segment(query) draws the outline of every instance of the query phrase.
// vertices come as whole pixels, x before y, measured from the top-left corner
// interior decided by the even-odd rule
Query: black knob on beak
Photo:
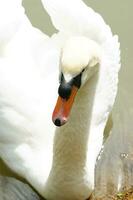
[[[61,84],[60,85],[58,91],[60,97],[62,97],[64,99],[68,99],[69,98],[71,94],[72,86],[68,83],[63,83]]]

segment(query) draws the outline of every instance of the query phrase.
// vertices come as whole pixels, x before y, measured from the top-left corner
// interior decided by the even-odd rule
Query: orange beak
[[[57,100],[57,102],[55,108],[53,112],[52,119],[53,123],[57,126],[61,126],[65,124],[68,120],[69,115],[74,101],[75,97],[77,93],[78,89],[76,86],[72,86],[72,89],[70,97],[67,99],[65,99],[59,96]]]

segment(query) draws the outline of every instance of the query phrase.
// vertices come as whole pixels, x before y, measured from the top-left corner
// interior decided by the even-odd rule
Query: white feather
[[[42,195],[48,199],[69,200],[74,199],[81,200],[87,198],[92,191],[94,184],[94,168],[97,156],[100,150],[102,143],[102,134],[110,111],[114,103],[117,90],[118,74],[120,64],[119,45],[117,36],[113,36],[109,26],[106,25],[101,16],[88,7],[80,0],[67,1],[61,0],[42,0],[43,4],[59,32],[50,38],[33,27],[24,13],[20,0],[15,0],[12,2],[9,0],[4,1],[0,0],[0,14],[1,18],[0,25],[0,38],[1,42],[0,53],[0,154],[2,158],[10,168],[26,178]],[[95,44],[101,48],[102,56],[97,55],[97,51],[93,53],[100,58],[100,64],[99,77],[95,77],[86,83],[86,85],[79,93],[75,102],[71,115],[71,119],[67,125],[55,131],[55,128],[51,121],[52,112],[57,95],[58,83],[58,70],[60,58],[60,54],[67,40],[71,36],[83,36],[92,41],[91,48]],[[77,57],[76,53],[72,52],[72,58]],[[84,59],[79,59],[83,64]],[[83,66],[78,66],[80,70]],[[6,15],[6,10],[9,15]]]
[[[71,35],[83,35],[95,40],[95,41],[100,42],[104,41],[112,35],[110,27],[106,25],[104,21],[100,15],[92,10],[91,8],[86,6],[83,1],[79,0],[68,0],[66,4],[66,0],[42,0],[44,7],[47,11],[50,16],[54,26],[58,30],[66,34],[67,33]]]

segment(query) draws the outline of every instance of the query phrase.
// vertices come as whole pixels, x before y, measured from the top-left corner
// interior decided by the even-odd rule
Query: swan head
[[[59,81],[60,83],[58,91],[59,96],[53,113],[52,119],[55,125],[57,126],[61,126],[65,124],[68,120],[69,115],[75,98],[78,91],[98,69],[98,64],[100,63],[101,53],[100,49],[97,43],[85,37],[81,36],[76,36],[78,37],[72,37],[68,39],[63,47],[61,52],[60,63],[60,76]]]

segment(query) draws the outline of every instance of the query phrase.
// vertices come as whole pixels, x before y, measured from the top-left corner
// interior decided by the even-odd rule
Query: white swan
[[[110,29],[99,15],[89,8],[80,0],[67,1],[67,6],[65,0],[42,0],[44,6],[48,12],[56,28],[60,31],[50,38],[31,26],[23,11],[21,4],[21,0],[16,0],[13,5],[9,0],[4,1],[0,1],[1,17],[2,20],[8,3],[12,4],[9,11],[12,15],[6,18],[6,23],[0,21],[0,29],[6,31],[7,37],[1,34],[0,37],[2,42],[0,54],[0,154],[5,163],[13,170],[25,178],[32,184],[35,189],[47,199],[69,200],[76,199],[83,200],[89,197],[94,186],[94,168],[98,154],[102,145],[103,135],[104,128],[109,114],[113,106],[117,90],[118,77],[118,73],[120,66],[119,45],[117,36],[113,36]],[[53,111],[54,105],[56,101],[58,86],[58,69],[60,65],[60,79],[59,96],[54,112]],[[52,122],[52,111],[53,113],[53,122],[58,126],[65,125],[56,129]]]

